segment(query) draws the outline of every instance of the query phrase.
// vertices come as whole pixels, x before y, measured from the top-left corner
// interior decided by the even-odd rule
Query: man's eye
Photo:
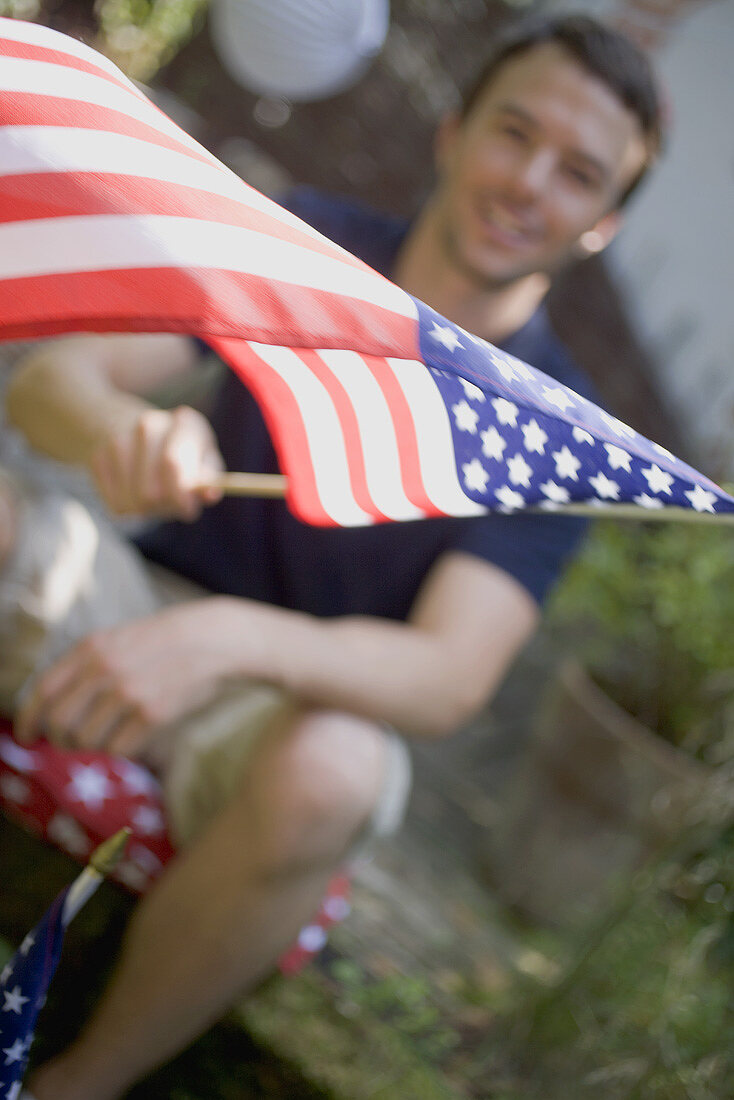
[[[514,140],[520,142],[528,141],[526,133],[517,127],[510,125],[506,125],[502,127],[502,133]]]
[[[597,186],[597,182],[595,178],[587,172],[574,166],[568,165],[565,170],[567,175],[583,188],[588,190],[592,190]]]

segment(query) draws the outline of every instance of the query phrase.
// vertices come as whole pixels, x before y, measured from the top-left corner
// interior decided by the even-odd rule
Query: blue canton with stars
[[[28,935],[16,953],[0,973],[0,1066],[0,1100],[18,1100],[38,1015],[45,1001],[47,990],[58,964],[65,930],[62,918],[65,898],[68,891],[64,890],[56,899],[36,928]]]
[[[697,471],[558,381],[470,334],[414,298],[419,317],[421,354],[437,385],[449,417],[459,480],[466,496],[493,511],[512,512],[533,505],[553,511],[571,503],[590,503],[601,508],[630,503],[646,510],[673,506],[708,513],[734,511],[734,499]]]

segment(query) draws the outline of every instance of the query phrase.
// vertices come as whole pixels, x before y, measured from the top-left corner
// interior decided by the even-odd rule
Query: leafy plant
[[[676,745],[714,764],[731,757],[734,749],[734,535],[726,527],[677,523],[651,524],[619,524],[606,521],[598,524],[552,601],[549,623],[567,636],[597,682],[624,708]]]
[[[106,53],[131,77],[145,81],[151,80],[162,66],[172,59],[198,28],[208,5],[208,0],[96,0],[95,11],[99,26],[98,46]]]

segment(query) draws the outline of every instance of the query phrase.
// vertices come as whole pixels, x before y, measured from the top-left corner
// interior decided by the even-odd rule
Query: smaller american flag
[[[58,965],[65,931],[64,911],[68,888],[61,892],[34,930],[28,934],[16,953],[3,969],[0,977],[0,1100],[15,1100],[19,1097],[38,1015],[45,1002],[47,990]]]

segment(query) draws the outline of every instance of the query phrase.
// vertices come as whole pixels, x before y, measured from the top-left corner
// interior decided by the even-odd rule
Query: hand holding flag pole
[[[66,928],[103,880],[114,868],[123,855],[131,830],[125,827],[98,847],[85,868],[73,883],[59,894],[40,922],[26,938],[0,974],[0,994],[4,1002],[0,1007],[0,1100],[18,1100],[38,1015],[46,1000],[46,993],[57,967]]]

